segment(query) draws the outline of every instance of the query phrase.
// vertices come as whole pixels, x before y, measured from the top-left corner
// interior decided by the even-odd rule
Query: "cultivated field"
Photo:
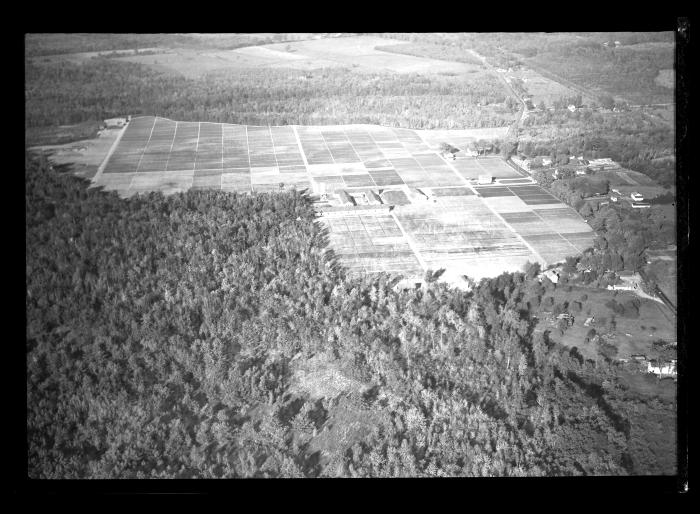
[[[436,151],[442,140],[464,148],[477,138],[467,136],[468,131],[441,131],[426,138],[427,132],[367,125],[319,126],[254,126],[175,121],[157,117],[137,117],[130,122],[104,167],[94,178],[95,184],[125,196],[159,190],[167,194],[192,189],[210,189],[234,192],[261,192],[292,188],[311,191],[317,195],[321,222],[329,228],[331,247],[352,272],[395,272],[418,277],[427,269],[446,268],[443,278],[459,285],[462,275],[479,278],[522,269],[525,263],[538,261],[547,266],[582,251],[592,243],[593,232],[578,214],[497,157],[445,159]],[[487,185],[477,185],[477,178],[488,172],[496,181]],[[340,196],[343,191],[351,197],[352,206]]]
[[[166,71],[174,72],[190,77],[198,77],[211,72],[244,68],[289,68],[303,70],[323,68],[351,68],[357,72],[427,73],[472,74],[483,70],[483,66],[386,52],[374,48],[378,46],[402,42],[382,38],[367,36],[353,36],[351,37],[315,39],[244,47],[231,50],[221,50],[202,48],[186,48],[182,47],[147,49],[158,53],[126,55],[112,58],[119,60],[144,64]],[[34,58],[39,62],[61,60],[68,60],[79,63],[109,52],[92,52]]]
[[[542,100],[545,104],[547,108],[552,107],[554,101],[558,100],[563,97],[567,98],[576,96],[579,92],[544,76],[531,69],[523,67],[512,72],[507,73],[507,76],[512,76],[522,80],[525,88],[531,97],[534,105],[538,105]],[[584,102],[590,102],[591,98],[584,98]]]
[[[574,324],[565,331],[563,336],[558,334],[552,322],[540,321],[536,330],[550,330],[550,339],[569,347],[576,347],[586,358],[595,359],[598,351],[595,343],[585,343],[586,334],[593,328],[600,334],[607,334],[606,321],[614,317],[616,326],[609,341],[618,349],[617,358],[629,358],[633,355],[640,354],[654,357],[652,343],[657,340],[673,341],[677,339],[675,318],[665,305],[653,300],[640,299],[639,318],[627,318],[617,315],[604,304],[613,299],[619,302],[638,297],[630,292],[616,292],[602,289],[584,288],[574,288],[575,295],[559,287],[552,295],[555,303],[578,300],[581,295],[586,294],[588,298],[582,302],[582,311],[575,316]],[[589,326],[583,326],[588,317],[595,317],[595,322]]]

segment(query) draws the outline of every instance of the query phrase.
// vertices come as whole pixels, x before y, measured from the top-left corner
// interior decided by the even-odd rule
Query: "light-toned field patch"
[[[654,79],[656,84],[663,87],[671,89],[675,88],[675,69],[662,69]]]
[[[70,143],[62,145],[50,145],[31,147],[30,150],[49,154],[49,160],[55,164],[73,164],[92,165],[99,166],[103,161],[107,155],[112,145],[122,129],[106,129],[99,132],[97,138]]]

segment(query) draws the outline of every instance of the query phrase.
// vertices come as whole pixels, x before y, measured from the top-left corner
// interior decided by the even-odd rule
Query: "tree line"
[[[487,73],[466,80],[453,76],[428,76],[417,74],[355,73],[350,70],[333,68],[308,71],[284,69],[244,69],[214,73],[195,79],[160,72],[141,64],[97,58],[80,65],[64,61],[35,64],[28,62],[25,67],[26,127],[72,124],[122,115],[157,115],[183,121],[201,121],[262,125],[302,124],[309,125],[364,123],[419,129],[443,128],[449,129],[508,126],[515,119],[513,109],[505,104],[507,97],[501,86]]]

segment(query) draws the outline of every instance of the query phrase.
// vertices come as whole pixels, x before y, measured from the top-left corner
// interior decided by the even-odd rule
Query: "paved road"
[[[491,64],[487,62],[486,58],[482,56],[470,48],[469,52],[483,63],[491,73],[498,77],[498,78],[516,99],[522,104],[516,121],[510,126],[506,137],[513,136],[517,138],[518,131],[522,126],[527,108],[521,96],[519,95],[505,78],[502,73],[498,73]]]

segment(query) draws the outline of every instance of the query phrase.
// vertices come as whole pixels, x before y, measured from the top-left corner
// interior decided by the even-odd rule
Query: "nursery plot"
[[[221,190],[235,192],[251,192],[251,177],[249,172],[241,170],[225,170],[221,177]]]
[[[345,211],[341,214],[331,217],[322,217],[321,221],[328,226],[330,243],[340,261],[353,273],[364,273],[389,272],[410,275],[420,275],[423,271],[418,260],[392,217],[384,213],[353,211]]]
[[[529,215],[536,216],[521,199],[516,196],[495,196],[491,197],[484,197],[484,202],[496,212],[503,215],[504,219],[506,213],[521,213]],[[541,223],[541,219],[537,218]]]
[[[485,198],[494,197],[498,197],[515,196],[515,194],[508,188],[504,186],[486,186],[482,187],[473,187],[481,196]]]
[[[462,196],[453,198],[443,197],[437,209],[429,204],[424,206],[411,205],[397,209],[396,215],[405,231],[414,242],[415,246],[428,267],[433,269],[448,268],[455,272],[476,277],[485,276],[492,262],[497,262],[501,272],[505,269],[518,269],[529,259],[532,263],[536,258],[522,241],[476,196]]]
[[[370,174],[359,174],[357,175],[343,175],[342,177],[345,183],[346,187],[352,188],[361,187],[374,187],[377,185],[372,178]]]
[[[252,126],[197,122],[179,122],[153,117],[132,118],[101,174],[95,178],[95,184],[123,195],[152,191],[175,192],[193,188],[245,193],[297,188],[333,194],[345,189],[357,197],[364,192],[381,193],[384,210],[365,205],[334,207],[323,214],[329,219],[331,246],[353,272],[389,271],[421,275],[426,267],[447,269],[445,276],[494,276],[505,270],[520,270],[525,261],[555,262],[585,249],[591,244],[594,234],[577,213],[496,157],[462,158],[446,161],[436,152],[442,141],[464,149],[475,137],[475,131],[421,131],[364,125],[338,126]],[[486,172],[500,180],[497,185],[471,187],[467,182]],[[408,193],[411,187],[434,197],[434,202]],[[390,215],[386,205],[395,206]]]
[[[456,187],[434,188],[431,189],[433,195],[437,197],[467,196],[471,196],[475,195],[474,191],[471,188],[460,186]]]
[[[589,226],[585,222],[572,208],[567,207],[555,209],[542,209],[536,211],[537,215],[546,223],[556,231],[561,234],[572,233],[580,233],[586,230],[591,230]]]
[[[382,187],[387,186],[391,186],[401,185],[405,184],[397,172],[393,170],[370,170],[369,174],[376,185]]]

